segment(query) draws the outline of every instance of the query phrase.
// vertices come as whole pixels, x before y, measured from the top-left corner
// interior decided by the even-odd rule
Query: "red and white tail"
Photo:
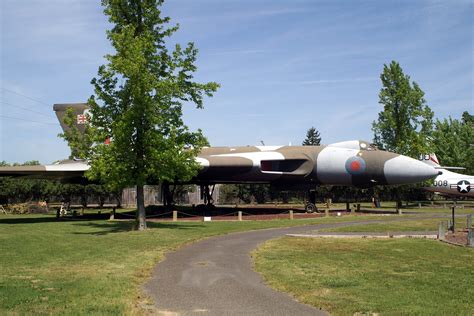
[[[440,165],[439,161],[437,158],[435,153],[430,153],[432,154],[424,154],[420,155],[420,160],[425,163],[431,166],[435,167],[439,167]]]
[[[435,168],[436,169],[457,170],[465,170],[465,168],[463,167],[457,167],[441,166],[438,159],[437,160],[436,154],[433,153],[429,154],[420,155],[419,160]]]

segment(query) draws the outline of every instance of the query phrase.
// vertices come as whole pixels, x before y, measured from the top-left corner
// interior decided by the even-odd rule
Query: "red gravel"
[[[446,240],[449,242],[461,245],[467,245],[468,242],[467,237],[467,231],[459,231],[454,233],[450,232],[446,235]]]
[[[290,219],[289,210],[283,211],[280,209],[274,209],[275,213],[259,214],[249,214],[246,209],[240,209],[239,210],[243,212],[242,218],[245,222],[245,220],[265,220],[286,219]],[[294,212],[293,217],[295,219],[302,219],[324,217],[326,213],[303,213],[305,212],[298,213]],[[238,220],[237,211],[227,215],[211,215],[212,221],[227,220],[227,221]],[[203,216],[189,216],[182,214],[178,210],[178,220],[195,221],[203,221]],[[342,211],[331,211],[329,215],[332,216],[338,216],[338,212],[341,216],[345,215],[350,214],[350,212]],[[156,218],[152,218],[146,219],[153,221],[153,220],[160,221],[169,221],[173,218],[169,215],[165,217]]]

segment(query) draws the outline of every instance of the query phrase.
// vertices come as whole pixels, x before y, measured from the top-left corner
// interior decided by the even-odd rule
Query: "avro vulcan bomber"
[[[191,182],[205,187],[207,201],[211,201],[209,191],[209,186],[222,183],[267,183],[282,189],[293,190],[310,190],[319,185],[331,185],[354,186],[363,188],[379,185],[389,185],[415,183],[433,178],[440,173],[437,169],[418,160],[394,153],[380,150],[367,142],[356,140],[336,143],[324,146],[255,146],[233,147],[205,147],[196,158],[203,168]],[[0,176],[23,176],[43,178],[54,178],[69,181],[83,177],[89,166],[86,161],[64,161],[53,165],[6,167],[0,167]],[[74,108],[78,126],[85,123],[84,116],[88,106],[84,104],[71,104],[61,105],[55,104],[54,109],[63,128],[67,128],[63,121],[64,113],[67,108]],[[307,206],[307,210],[314,210],[314,195]]]

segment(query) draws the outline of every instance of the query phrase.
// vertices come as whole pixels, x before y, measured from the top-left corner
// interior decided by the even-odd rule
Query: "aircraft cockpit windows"
[[[374,151],[379,149],[373,144],[371,144],[368,142],[359,140],[355,140],[353,141],[347,141],[330,144],[329,146],[342,148],[353,149],[364,151]]]
[[[360,142],[360,150],[369,151],[376,151],[378,149],[376,145],[375,144],[371,144],[364,142]]]
[[[374,151],[378,150],[378,147],[374,144],[369,144],[369,146],[367,148],[368,151]]]

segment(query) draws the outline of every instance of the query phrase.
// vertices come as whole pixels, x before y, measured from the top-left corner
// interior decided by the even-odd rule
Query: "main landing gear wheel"
[[[318,211],[317,206],[313,203],[310,202],[306,204],[305,207],[306,212],[311,213],[316,212]]]
[[[316,204],[316,190],[308,190],[308,196],[307,194],[308,200],[306,204],[305,207],[306,212],[310,213],[317,212],[318,210]]]

